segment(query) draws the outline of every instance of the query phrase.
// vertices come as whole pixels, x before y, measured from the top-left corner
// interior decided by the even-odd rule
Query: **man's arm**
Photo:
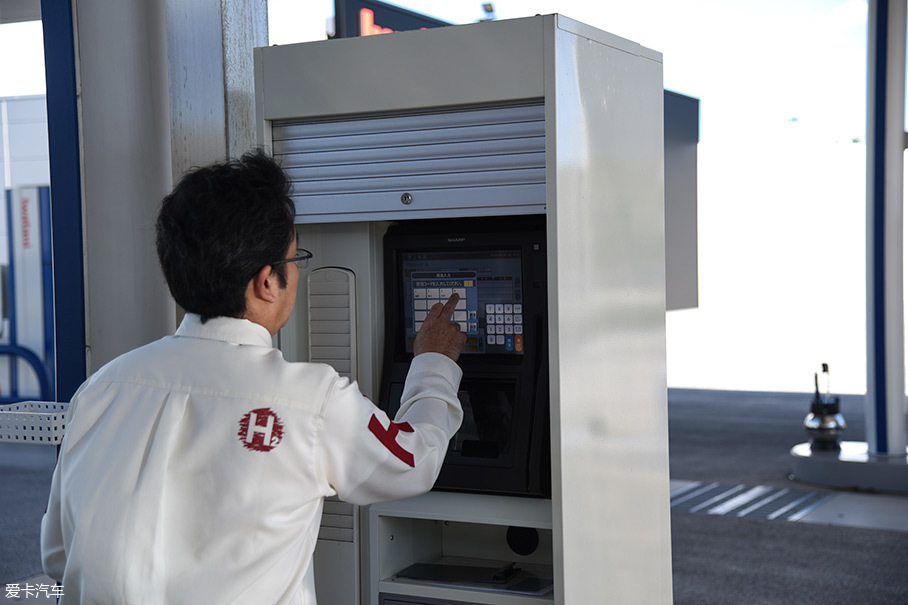
[[[459,325],[451,322],[459,297],[455,292],[444,305],[437,303],[430,310],[414,342],[414,356],[429,352],[436,352],[444,355],[456,362],[466,341],[466,335],[461,332]]]
[[[449,440],[459,428],[463,416],[457,393],[462,373],[456,362],[466,338],[451,320],[458,298],[455,293],[445,305],[437,304],[430,311],[414,343],[415,356],[405,383],[399,412],[393,422],[351,384],[339,384],[328,403],[322,440],[325,478],[344,500],[360,504],[412,496],[426,492],[433,486],[445,457]]]

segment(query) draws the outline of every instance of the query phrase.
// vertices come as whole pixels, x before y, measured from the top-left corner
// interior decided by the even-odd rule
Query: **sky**
[[[742,102],[750,107],[759,98],[759,111],[746,116],[762,128],[769,125],[782,127],[792,117],[808,121],[808,127],[822,127],[831,136],[863,135],[864,85],[853,88],[842,76],[865,72],[867,4],[865,0],[692,0],[647,0],[643,2],[570,0],[501,0],[493,3],[498,19],[517,18],[556,12],[647,46],[664,54],[664,87],[709,101],[714,97],[725,114]],[[325,22],[333,16],[333,0],[269,0],[271,44],[280,44],[325,38]],[[471,23],[484,17],[481,1],[408,0],[392,4],[456,24]],[[703,128],[710,128],[713,114],[703,115]],[[750,87],[748,98],[739,98]],[[830,103],[830,93],[835,94],[835,102]]]
[[[547,1],[501,0],[493,3],[499,20],[557,12],[663,53],[664,87],[700,99],[700,143],[698,149],[699,308],[667,313],[667,366],[669,386],[712,389],[807,392],[813,389],[813,373],[828,362],[831,389],[838,392],[863,394],[866,388],[864,252],[867,1],[863,0],[648,0],[644,2],[571,0]],[[332,0],[309,1],[303,14],[295,0],[271,0],[271,44],[325,38],[325,23],[333,14]],[[396,5],[460,25],[483,19],[482,2],[395,1]],[[297,24],[308,23],[305,33]]]
[[[828,362],[833,392],[863,394],[866,387],[864,260],[866,54],[867,0],[647,0],[639,3],[622,0],[500,0],[493,3],[497,19],[515,18],[556,12],[663,53],[664,87],[700,99],[700,141],[698,152],[699,308],[667,313],[667,362],[669,387],[806,392],[813,388],[813,373]],[[0,57],[16,56],[18,61],[0,61],[0,97],[43,93],[43,63],[27,59],[41,54],[40,25],[28,23],[0,26]],[[333,0],[269,0],[270,44],[281,44],[324,39],[327,23],[333,16]],[[481,1],[407,0],[394,4],[456,24],[471,23],[484,17]]]
[[[45,76],[43,60],[43,36],[40,21],[15,23],[0,25],[0,62],[0,97],[39,95],[45,94]],[[8,60],[14,56],[16,60]]]

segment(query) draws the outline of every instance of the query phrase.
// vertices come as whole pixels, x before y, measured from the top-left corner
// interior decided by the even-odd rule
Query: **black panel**
[[[471,343],[458,361],[464,372],[459,395],[465,412],[464,423],[451,442],[435,489],[514,495],[548,496],[550,492],[545,216],[528,216],[403,222],[392,226],[385,237],[386,302],[386,352],[380,405],[393,417],[399,408],[401,391],[412,356],[412,341],[427,303],[446,298],[449,290],[460,287],[465,293],[460,316]]]

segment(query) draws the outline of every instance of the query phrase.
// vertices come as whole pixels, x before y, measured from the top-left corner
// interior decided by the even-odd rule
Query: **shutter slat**
[[[279,154],[300,153],[322,151],[372,149],[381,148],[410,147],[437,143],[441,141],[448,143],[504,140],[511,139],[535,139],[539,134],[541,122],[522,122],[498,125],[468,126],[442,129],[422,128],[416,130],[388,133],[348,134],[329,137],[308,137],[274,141],[274,151]]]
[[[280,131],[273,134],[274,141],[303,137],[333,137],[348,134],[366,134],[382,132],[390,133],[416,129],[439,128],[454,128],[487,124],[500,124],[544,120],[544,106],[540,104],[523,106],[424,114],[409,114],[378,118],[364,118],[313,123],[296,123],[291,120],[284,120]]]
[[[456,158],[376,162],[289,168],[285,169],[295,183],[345,178],[359,178],[389,176],[401,177],[415,175],[426,175],[450,173],[462,173],[513,169],[515,163],[514,156],[477,156]],[[531,157],[520,157],[520,167],[533,168],[544,172],[544,153],[538,152]]]
[[[494,156],[544,152],[544,136],[504,139],[488,141],[470,141],[434,143],[422,145],[415,149],[407,147],[385,147],[377,154],[375,149],[332,149],[312,152],[286,153],[282,155],[282,166],[286,169],[305,167],[353,164],[411,160],[424,160],[471,157],[476,156]]]

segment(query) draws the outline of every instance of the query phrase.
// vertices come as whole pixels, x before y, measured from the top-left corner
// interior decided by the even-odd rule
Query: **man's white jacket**
[[[352,384],[327,365],[286,362],[265,328],[248,320],[217,318],[203,324],[196,315],[187,315],[176,334],[121,356],[98,371],[76,392],[41,531],[44,571],[63,584],[63,603],[158,604],[167,603],[315,603],[311,566],[324,497],[335,495],[346,501],[361,504],[416,495],[430,490],[439,472],[448,442],[460,425],[462,413],[456,394],[462,373],[456,363],[441,354],[425,353],[413,359],[398,414],[393,423]]]

